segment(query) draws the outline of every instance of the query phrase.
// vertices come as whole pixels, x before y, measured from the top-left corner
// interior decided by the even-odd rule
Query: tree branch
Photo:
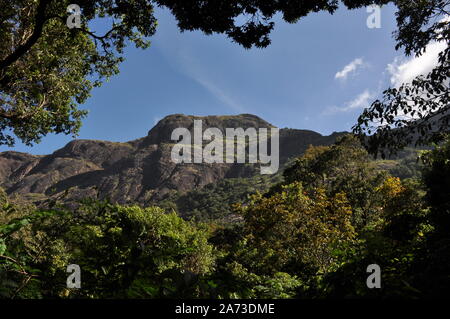
[[[17,47],[17,49],[4,59],[0,61],[0,71],[4,70],[18,60],[22,56],[37,42],[40,37],[42,33],[45,22],[49,19],[44,15],[48,5],[50,4],[51,0],[41,0],[38,5],[35,17],[35,24],[32,35],[28,39],[25,43]]]

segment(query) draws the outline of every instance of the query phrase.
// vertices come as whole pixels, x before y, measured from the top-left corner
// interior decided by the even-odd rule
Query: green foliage
[[[60,133],[76,135],[87,112],[77,108],[88,98],[92,88],[101,84],[104,79],[118,73],[118,64],[123,60],[122,53],[127,40],[134,42],[137,47],[147,47],[148,43],[142,39],[151,35],[155,32],[156,21],[152,15],[153,6],[145,1],[133,1],[123,4],[107,1],[83,1],[77,2],[82,8],[82,28],[69,29],[66,24],[67,15],[66,11],[70,1],[39,0],[15,1],[1,0],[0,25],[0,144],[14,145],[14,135],[25,144],[31,145],[40,141],[41,137],[49,133]],[[102,36],[90,31],[88,24],[93,18],[110,16],[116,21],[109,32]]]
[[[423,159],[426,164],[424,174],[424,182],[427,190],[426,199],[430,206],[429,220],[434,230],[427,236],[425,244],[420,255],[420,259],[415,266],[419,271],[417,282],[422,288],[424,294],[435,297],[448,296],[448,288],[450,285],[450,237],[449,229],[450,225],[450,138],[447,137],[446,141],[428,153],[424,154]]]
[[[367,147],[369,152],[376,155],[380,153],[384,157],[389,154],[394,154],[399,150],[409,145],[428,145],[433,142],[443,141],[449,132],[450,114],[450,91],[449,87],[450,47],[448,46],[439,54],[438,64],[428,74],[415,77],[411,83],[404,83],[397,87],[387,89],[383,93],[383,98],[372,103],[371,107],[367,109],[359,116],[357,124],[353,128],[353,133],[358,134]],[[444,0],[432,0],[428,1],[395,1],[398,7],[397,18],[398,29],[395,33],[397,44],[396,49],[404,48],[408,55],[413,53],[418,57],[426,51],[427,45],[433,42],[443,42],[448,44],[450,40],[450,22],[448,18],[449,2]]]
[[[419,150],[411,148],[406,148],[398,152],[396,156],[389,159],[377,159],[376,164],[380,170],[388,171],[390,175],[397,177],[403,180],[406,179],[411,179],[420,180],[422,176],[422,171],[424,167],[423,163],[420,159],[420,155],[423,150]]]
[[[39,274],[39,270],[34,267],[34,262],[39,256],[40,252],[36,251],[30,243],[32,239],[30,229],[32,225],[58,213],[55,211],[36,211],[34,207],[20,201],[13,201],[9,199],[4,191],[0,188],[0,297],[5,298],[40,298],[42,295],[38,285],[38,280],[36,279]]]
[[[426,167],[424,173],[424,182],[428,190],[427,199],[431,206],[433,207],[431,216],[433,221],[439,229],[440,232],[444,233],[450,228],[450,138],[448,138],[441,146],[437,146],[435,150],[427,152],[422,157],[426,164]]]
[[[61,213],[56,216],[47,212],[35,212],[40,218],[31,220],[32,226],[28,237],[16,240],[17,250],[9,252],[12,257],[5,262],[11,267],[13,260],[20,260],[28,267],[35,269],[34,282],[39,288],[40,293],[45,297],[121,298],[130,297],[148,298],[155,297],[198,297],[199,292],[193,279],[207,274],[212,271],[214,263],[213,247],[207,243],[207,231],[195,227],[174,214],[166,214],[158,207],[141,208],[134,206],[127,207],[100,202],[89,201],[73,213]],[[67,276],[66,267],[70,264],[79,264],[82,270],[83,289],[68,290],[65,286]],[[10,233],[17,230],[16,224],[9,223],[1,227],[2,231]],[[41,251],[39,255],[29,259],[22,258],[26,252],[35,250]],[[28,286],[22,293],[24,297],[32,287]]]
[[[223,298],[247,298],[270,299],[293,298],[297,295],[297,291],[304,286],[301,280],[294,276],[287,273],[279,272],[269,275],[258,275],[251,272],[236,261],[225,264],[223,268],[220,268],[221,272],[216,274],[215,280],[217,288],[217,296]]]
[[[285,180],[284,184],[300,180],[307,191],[313,190],[316,188],[324,189],[329,196],[333,196],[338,193],[343,192],[347,197],[353,212],[353,223],[358,231],[372,220],[376,218],[380,211],[379,198],[374,191],[387,177],[387,173],[378,169],[375,163],[371,161],[369,155],[358,140],[353,135],[348,135],[343,137],[332,146],[310,147],[303,156],[298,159],[294,165],[284,171]]]
[[[343,297],[400,297],[404,298],[443,297],[448,296],[449,280],[450,243],[448,230],[449,224],[449,202],[450,196],[448,184],[449,179],[450,146],[448,139],[445,143],[426,153],[421,157],[424,162],[423,185],[411,180],[405,181],[401,183],[392,179],[384,186],[391,190],[386,197],[384,212],[379,222],[360,236],[360,244],[345,258],[341,267],[327,276],[322,289],[326,296]],[[382,289],[370,291],[366,289],[359,278],[364,277],[364,266],[373,263],[379,264],[383,268],[382,276],[383,280]]]
[[[324,190],[318,189],[308,194],[304,190],[300,183],[294,183],[283,187],[282,191],[269,197],[255,195],[249,205],[239,207],[244,218],[244,242],[247,247],[246,251],[247,261],[257,273],[267,274],[285,271],[298,275],[305,269],[310,269],[316,272],[327,272],[333,263],[332,251],[342,243],[351,240],[354,235],[354,229],[350,222],[352,213],[345,194],[339,193],[330,198],[326,195]]]
[[[285,181],[274,186],[269,192],[253,194],[234,207],[234,214],[240,218],[215,221],[211,218],[207,224],[183,220],[173,211],[167,214],[162,208],[114,205],[104,201],[86,200],[76,209],[39,209],[0,193],[0,295],[4,298],[345,298],[415,298],[448,296],[450,261],[449,215],[450,145],[448,141],[423,154],[423,182],[417,179],[401,179],[380,171],[355,138],[347,136],[333,146],[311,148],[285,172]],[[221,184],[222,190],[219,197],[239,201],[241,190],[250,191],[249,185],[238,180]],[[66,289],[66,266],[77,263],[81,267],[82,289]],[[371,264],[381,265],[382,289],[368,289],[366,285],[367,267]],[[361,193],[371,209],[363,224],[353,215],[361,209]],[[224,190],[235,185],[243,187],[231,196]],[[210,188],[203,193],[207,198],[214,198]]]
[[[275,177],[257,176],[249,178],[224,179],[215,184],[209,184],[200,189],[195,189],[184,194],[173,194],[157,204],[166,209],[173,209],[179,213],[183,218],[200,222],[214,222],[216,223],[223,222],[227,223],[236,218],[233,209],[233,204],[246,202],[248,197],[258,191],[266,192],[272,184]]]

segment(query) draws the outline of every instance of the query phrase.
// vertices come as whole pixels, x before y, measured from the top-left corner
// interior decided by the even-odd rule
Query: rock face
[[[171,159],[171,151],[175,141],[170,140],[172,132],[175,128],[184,127],[192,132],[195,118],[203,121],[203,130],[212,127],[219,128],[225,136],[225,128],[272,128],[271,124],[254,115],[246,114],[234,116],[218,116],[196,117],[177,114],[167,116],[151,129],[146,137],[125,143],[89,140],[74,140],[52,154],[44,156],[38,156],[10,151],[0,153],[0,185],[10,194],[33,194],[35,198],[45,198],[67,193],[65,198],[73,200],[89,197],[109,198],[111,200],[122,204],[136,202],[145,205],[162,198],[171,191],[186,192],[195,188],[199,188],[225,178],[247,178],[259,173],[259,164],[206,164],[175,164]],[[280,165],[286,163],[289,159],[301,155],[309,145],[329,145],[342,133],[335,133],[330,136],[323,136],[313,131],[289,129],[280,129]]]

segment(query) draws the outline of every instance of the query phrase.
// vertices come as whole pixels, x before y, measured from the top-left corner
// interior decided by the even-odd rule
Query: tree
[[[112,205],[106,202],[89,201],[75,212],[67,214],[65,219],[59,218],[35,228],[46,233],[51,243],[44,261],[40,263],[43,279],[43,289],[55,296],[74,295],[80,297],[94,296],[98,298],[145,298],[168,297],[199,297],[197,289],[188,285],[195,284],[195,278],[208,273],[212,270],[214,259],[212,246],[207,243],[208,232],[183,220],[174,213],[167,214],[161,209],[157,207],[142,208],[135,206]],[[79,264],[83,272],[83,291],[67,291],[61,284],[67,276],[64,268],[71,263]],[[55,228],[55,223],[61,226]]]
[[[42,293],[38,278],[39,271],[35,266],[46,247],[34,244],[42,241],[42,233],[36,233],[32,234],[31,226],[58,214],[60,212],[54,210],[42,211],[37,211],[35,207],[31,204],[18,198],[8,198],[4,190],[0,188],[0,298],[42,298]]]
[[[427,192],[425,199],[430,207],[429,219],[433,229],[427,237],[425,244],[420,253],[420,258],[414,266],[414,270],[417,274],[416,285],[420,287],[421,291],[428,296],[437,297],[449,296],[450,276],[450,235],[449,231],[450,223],[450,138],[447,138],[443,144],[423,155],[425,166],[423,177]]]
[[[208,231],[183,220],[174,213],[167,214],[158,207],[141,208],[136,206],[123,206],[89,200],[74,211],[55,209],[42,210],[28,208],[32,211],[19,218],[4,216],[6,206],[8,210],[21,208],[21,206],[0,202],[0,274],[0,297],[40,298],[45,297],[136,298],[174,297],[199,297],[201,290],[198,286],[202,283],[198,278],[210,273],[213,268],[214,259],[213,248],[208,242]],[[83,290],[69,290],[66,286],[66,267],[71,263],[81,266]]]
[[[86,115],[86,111],[79,110],[77,106],[86,100],[93,86],[98,86],[105,78],[118,73],[118,65],[123,59],[122,54],[127,40],[139,47],[144,48],[150,44],[144,38],[152,35],[155,31],[156,21],[152,14],[153,6],[149,1],[78,1],[82,11],[82,28],[69,29],[66,24],[67,15],[66,11],[70,1],[41,0],[37,1],[29,0],[0,0],[0,27],[0,144],[14,145],[14,135],[29,146],[38,141],[48,133],[76,134],[81,126],[81,119]],[[110,30],[103,35],[99,35],[89,30],[88,23],[94,19],[108,17],[114,21]]]
[[[397,18],[398,29],[395,35],[397,42],[396,49],[404,48],[407,55],[414,54],[418,56],[422,55],[426,50],[427,45],[434,41],[447,43],[445,51],[440,52],[438,65],[428,74],[418,76],[410,83],[404,83],[399,87],[390,88],[383,92],[383,99],[376,101],[359,116],[357,124],[353,128],[353,132],[359,135],[371,153],[376,155],[380,153],[384,157],[388,154],[395,154],[397,150],[409,145],[425,145],[435,142],[443,141],[445,135],[450,132],[450,91],[449,86],[450,68],[450,49],[448,45],[450,40],[450,24],[449,13],[450,1],[437,0],[419,1],[403,1],[396,1],[398,7]]]
[[[298,158],[293,165],[285,170],[283,184],[289,184],[295,182],[301,182],[307,191],[313,191],[317,188],[321,188],[325,190],[328,196],[333,196],[338,193],[345,192],[353,212],[353,224],[358,231],[366,225],[373,219],[378,217],[382,205],[381,200],[382,195],[374,190],[382,184],[388,176],[387,172],[379,170],[357,138],[351,135],[344,136],[333,145],[329,146],[312,146],[306,151],[304,155]]]
[[[328,272],[333,262],[332,250],[352,240],[355,234],[351,221],[352,210],[344,193],[338,193],[331,197],[327,196],[324,190],[319,188],[307,194],[300,183],[296,182],[282,187],[281,191],[267,197],[260,195],[254,195],[249,205],[239,207],[244,219],[243,230],[248,259],[246,263],[255,273],[268,275],[279,272],[286,272],[300,276],[310,275],[319,272]]]

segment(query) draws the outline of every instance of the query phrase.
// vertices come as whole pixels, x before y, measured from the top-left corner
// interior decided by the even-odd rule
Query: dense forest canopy
[[[200,197],[186,197],[183,203],[197,209],[206,205],[204,196],[211,201],[204,211],[212,214],[208,219],[185,221],[177,213],[177,203],[161,203],[165,208],[112,204],[106,200],[86,199],[75,209],[69,209],[57,202],[49,203],[46,209],[39,209],[17,197],[9,197],[2,192],[0,206],[0,295],[9,298],[152,298],[171,297],[194,298],[254,298],[431,297],[448,295],[449,280],[450,172],[450,145],[448,141],[434,150],[421,154],[423,164],[421,177],[399,179],[376,165],[355,136],[347,135],[334,145],[312,147],[285,171],[283,181],[273,184],[270,190],[254,193],[245,199],[241,197],[239,188],[233,188],[230,181],[227,198],[236,198],[233,210],[214,215],[220,204],[215,197],[227,192],[208,195],[208,189],[199,193]],[[371,264],[379,264],[382,270],[382,289],[366,288],[366,267]],[[66,266],[75,263],[82,269],[82,289],[66,288]],[[224,222],[223,214],[236,216]]]

